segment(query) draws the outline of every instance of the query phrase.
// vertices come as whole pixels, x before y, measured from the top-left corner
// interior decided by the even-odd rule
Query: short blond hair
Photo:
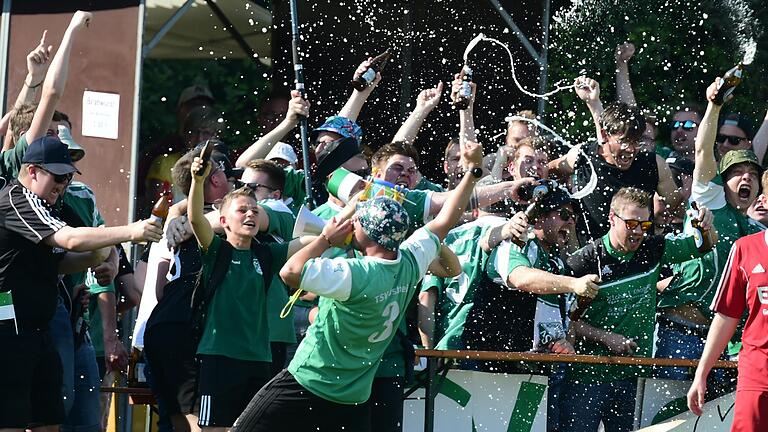
[[[624,205],[634,205],[640,208],[651,209],[652,196],[647,192],[635,187],[624,187],[617,191],[612,198],[610,206],[611,211],[615,213],[619,212]]]
[[[234,200],[240,197],[247,197],[252,199],[257,204],[257,200],[253,193],[252,189],[246,186],[228,192],[222,199],[219,205],[219,213],[223,215]]]

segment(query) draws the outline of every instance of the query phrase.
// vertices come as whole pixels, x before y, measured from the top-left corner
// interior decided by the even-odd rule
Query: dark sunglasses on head
[[[681,121],[674,121],[672,124],[672,129],[675,130],[679,129],[681,127],[685,130],[689,131],[693,129],[697,126],[697,123],[691,120],[687,120],[683,122]]]
[[[726,140],[730,142],[733,145],[737,145],[741,143],[743,141],[749,139],[745,137],[732,136],[734,135],[717,134],[716,138],[718,143],[725,143]]]
[[[642,221],[634,219],[625,219],[618,215],[614,215],[618,218],[622,220],[625,224],[627,229],[633,230],[639,226],[644,233],[650,230],[653,224],[653,221]]]
[[[52,176],[54,180],[54,182],[61,184],[67,184],[73,179],[74,173],[60,174],[55,174],[51,172],[40,166],[36,167],[41,170],[46,172]]]
[[[363,178],[365,178],[371,175],[371,169],[369,166],[368,168],[364,168],[356,170],[351,172]]]

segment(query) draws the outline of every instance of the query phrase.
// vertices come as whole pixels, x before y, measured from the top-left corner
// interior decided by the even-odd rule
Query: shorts
[[[0,357],[0,421],[0,428],[30,429],[34,427],[62,424],[64,418],[64,407],[62,395],[62,366],[60,357],[47,330],[40,329],[24,331],[17,336],[13,321],[1,321],[0,326],[0,346],[2,350]]]
[[[269,432],[280,431],[303,432],[371,432],[371,406],[367,403],[347,405],[335,403],[316,396],[298,383],[286,368],[261,389],[253,398],[233,426],[232,432]]]
[[[269,379],[271,363],[267,362],[239,360],[217,355],[200,355],[199,385],[198,389],[199,413],[199,427],[231,427],[246,407],[252,398]]]
[[[151,384],[152,391],[158,399],[162,400],[169,415],[180,414],[197,414],[196,397],[198,373],[198,365],[195,359],[196,348],[193,342],[188,324],[168,323],[155,325],[146,330],[144,338],[144,353],[153,377]]]
[[[403,412],[404,377],[374,377],[370,399],[366,402],[371,408],[371,428],[372,432],[402,432]]]
[[[768,392],[755,391],[737,390],[731,432],[763,432],[768,431],[768,400]]]

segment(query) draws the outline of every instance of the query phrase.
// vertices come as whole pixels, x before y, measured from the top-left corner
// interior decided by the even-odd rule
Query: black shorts
[[[366,402],[371,408],[371,428],[372,432],[402,432],[403,414],[404,377],[375,377],[373,383],[370,399]]]
[[[199,355],[200,365],[198,394],[199,408],[199,427],[231,427],[243,411],[251,399],[268,380],[271,363],[265,362],[239,360],[217,355]]]
[[[155,325],[146,330],[144,340],[144,353],[152,378],[150,383],[153,392],[158,399],[162,400],[169,414],[197,414],[196,398],[198,371],[198,365],[195,359],[196,348],[193,342],[188,324],[182,323],[167,323]]]
[[[0,429],[6,428],[30,429],[34,427],[62,424],[64,418],[64,408],[62,396],[62,369],[61,360],[49,335],[47,330],[27,331],[17,335],[13,321],[3,321],[0,325],[0,346],[2,350],[0,357]]]
[[[349,405],[335,403],[316,396],[300,385],[286,369],[276,376],[255,395],[235,424],[231,432],[267,432],[280,431],[303,432],[371,432],[371,409],[368,403]]]

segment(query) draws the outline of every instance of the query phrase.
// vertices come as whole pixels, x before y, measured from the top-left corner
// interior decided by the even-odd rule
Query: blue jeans
[[[560,430],[560,399],[562,395],[562,389],[565,382],[565,373],[567,368],[566,364],[560,363],[552,364],[552,371],[549,377],[548,388],[547,429],[548,432],[556,432]]]
[[[90,338],[86,336],[83,342],[74,354],[74,397],[73,406],[61,427],[61,432],[98,432],[100,428],[100,411],[99,390],[101,382],[94,349],[91,343]]]
[[[655,357],[660,358],[695,359],[700,359],[703,352],[705,339],[692,331],[683,332],[676,327],[671,327],[664,318],[659,320],[658,335]],[[654,369],[654,378],[677,380],[693,380],[694,369],[687,367],[665,367]]]
[[[62,394],[64,405],[64,410],[65,416],[72,408],[75,400],[74,379],[74,339],[68,311],[65,306],[60,296],[53,316],[49,324],[49,333],[61,360],[63,373],[62,386]]]
[[[634,416],[637,385],[636,379],[597,383],[579,383],[567,380],[563,385],[560,403],[560,431],[567,432],[596,432],[602,420],[606,432],[626,432],[634,430]]]

